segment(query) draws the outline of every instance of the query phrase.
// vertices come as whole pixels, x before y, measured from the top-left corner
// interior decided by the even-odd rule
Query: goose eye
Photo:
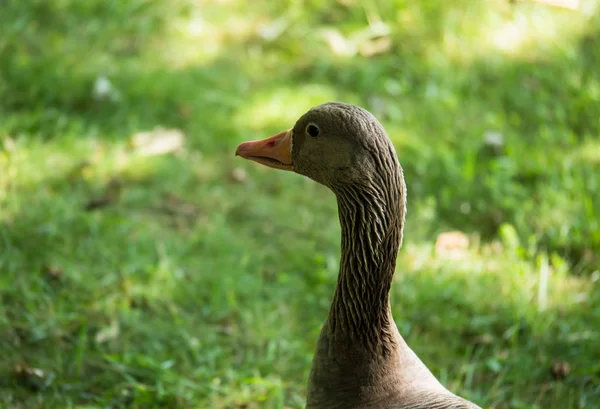
[[[307,125],[306,129],[306,133],[312,137],[316,137],[319,135],[320,131],[318,127],[314,124],[310,123],[312,124]]]

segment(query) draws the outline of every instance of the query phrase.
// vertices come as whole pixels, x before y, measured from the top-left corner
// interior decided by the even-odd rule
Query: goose
[[[482,409],[477,405],[451,393],[438,381],[402,338],[392,316],[389,297],[398,251],[402,243],[406,208],[406,187],[402,170],[395,149],[383,127],[371,113],[357,106],[339,102],[329,102],[313,108],[300,117],[292,128],[265,139],[244,142],[237,147],[236,155],[272,168],[296,172],[328,187],[336,195],[341,229],[341,258],[337,283],[328,315],[319,335],[308,381],[306,409]]]

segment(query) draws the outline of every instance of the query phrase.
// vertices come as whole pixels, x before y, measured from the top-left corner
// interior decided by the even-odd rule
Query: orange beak
[[[236,150],[236,154],[242,157],[262,164],[273,168],[292,171],[293,167],[291,156],[291,128],[290,130],[282,132],[270,137],[260,140],[250,141],[240,144]]]

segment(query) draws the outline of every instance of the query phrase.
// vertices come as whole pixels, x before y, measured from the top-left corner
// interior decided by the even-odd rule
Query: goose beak
[[[236,156],[238,155],[246,159],[251,160],[270,167],[289,171],[293,170],[293,165],[291,155],[291,129],[267,138],[259,140],[245,142],[239,145],[236,151]]]

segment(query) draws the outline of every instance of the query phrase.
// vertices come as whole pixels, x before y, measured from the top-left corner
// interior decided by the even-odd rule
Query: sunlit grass
[[[583,36],[586,30],[589,15],[573,10],[553,10],[546,5],[529,2],[521,2],[514,7],[505,2],[490,2],[490,7],[486,12],[467,10],[462,10],[453,15],[452,23],[444,34],[442,53],[463,62],[473,63],[482,58],[486,58],[493,54],[497,55],[496,62],[502,58],[521,59],[529,61],[557,52],[562,53],[570,44]]]
[[[320,104],[324,101],[334,101],[340,99],[333,86],[304,84],[295,84],[287,87],[283,84],[276,88],[259,91],[253,95],[249,95],[248,101],[241,108],[234,119],[235,123],[241,128],[256,131],[272,128],[277,126],[291,128],[300,115],[312,107]]]

